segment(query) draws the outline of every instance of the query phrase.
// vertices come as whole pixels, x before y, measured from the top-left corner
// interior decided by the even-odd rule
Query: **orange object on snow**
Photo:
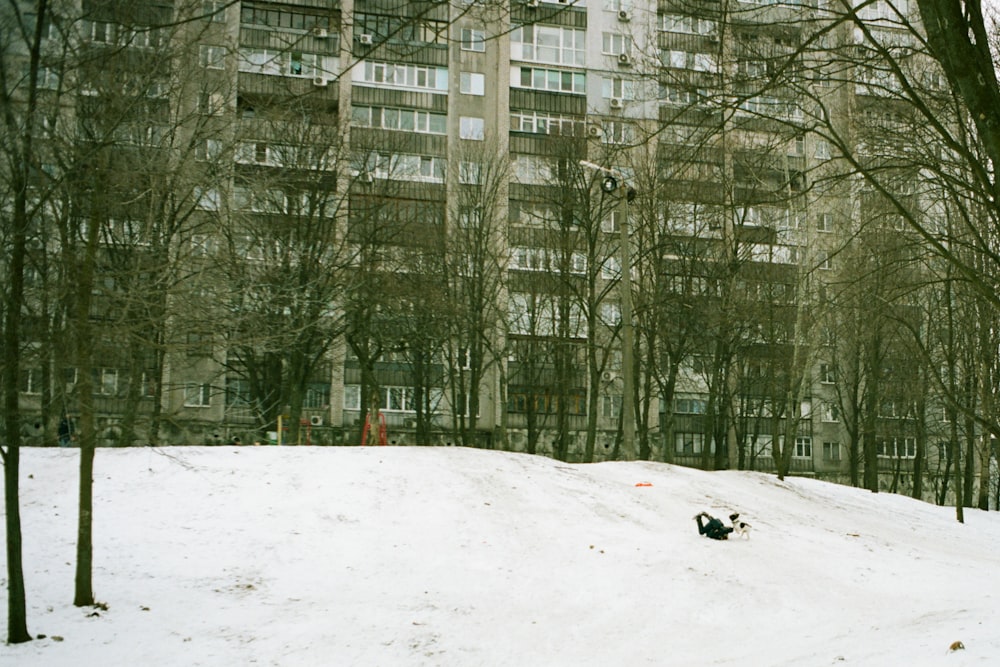
[[[651,487],[653,486],[651,482],[640,482],[635,484],[636,487]]]

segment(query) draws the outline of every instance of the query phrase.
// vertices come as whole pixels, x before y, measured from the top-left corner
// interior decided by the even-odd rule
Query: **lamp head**
[[[601,184],[601,188],[605,193],[609,193],[613,192],[617,189],[618,185],[617,180],[614,176],[608,175],[604,176]]]

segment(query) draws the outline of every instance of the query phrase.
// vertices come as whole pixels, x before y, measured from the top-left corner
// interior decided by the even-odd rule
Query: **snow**
[[[22,449],[21,502],[29,630],[37,639],[21,645],[0,645],[0,664],[16,666],[357,666],[863,665],[995,665],[1000,648],[1000,514],[966,510],[966,524],[957,523],[953,509],[811,480],[733,471],[712,473],[648,462],[571,465],[538,456],[458,448],[380,447],[99,449],[95,469],[94,589],[106,609],[73,607],[78,452],[64,449]],[[713,541],[698,535],[692,516],[703,509],[721,518],[736,510],[754,527],[750,540]],[[966,649],[949,651],[956,640]]]

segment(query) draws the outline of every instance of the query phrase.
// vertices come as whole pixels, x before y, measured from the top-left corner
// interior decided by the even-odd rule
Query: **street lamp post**
[[[601,190],[607,194],[617,193],[620,240],[620,303],[622,334],[622,373],[623,393],[621,409],[622,413],[622,436],[621,459],[628,461],[636,460],[634,394],[635,384],[633,370],[633,344],[634,336],[632,310],[631,271],[631,257],[628,218],[628,205],[636,196],[635,190],[625,185],[624,179],[620,179],[610,169],[582,160],[580,165],[600,171],[604,174],[601,184]]]

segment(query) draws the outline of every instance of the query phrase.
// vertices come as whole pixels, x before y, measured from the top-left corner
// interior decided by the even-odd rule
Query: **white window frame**
[[[460,116],[460,130],[459,135],[461,139],[468,140],[482,141],[485,140],[485,120],[482,118],[466,116]]]
[[[212,394],[211,389],[211,385],[207,383],[201,383],[187,382],[184,387],[184,407],[197,408],[207,408],[211,407]]]
[[[199,48],[199,65],[204,68],[221,70],[225,68],[226,47],[222,46],[201,44]]]
[[[460,32],[460,42],[462,51],[480,52],[481,53],[485,52],[485,31],[469,28],[462,28]]]
[[[460,72],[460,93],[463,94],[477,96],[485,96],[485,74],[472,72]]]

